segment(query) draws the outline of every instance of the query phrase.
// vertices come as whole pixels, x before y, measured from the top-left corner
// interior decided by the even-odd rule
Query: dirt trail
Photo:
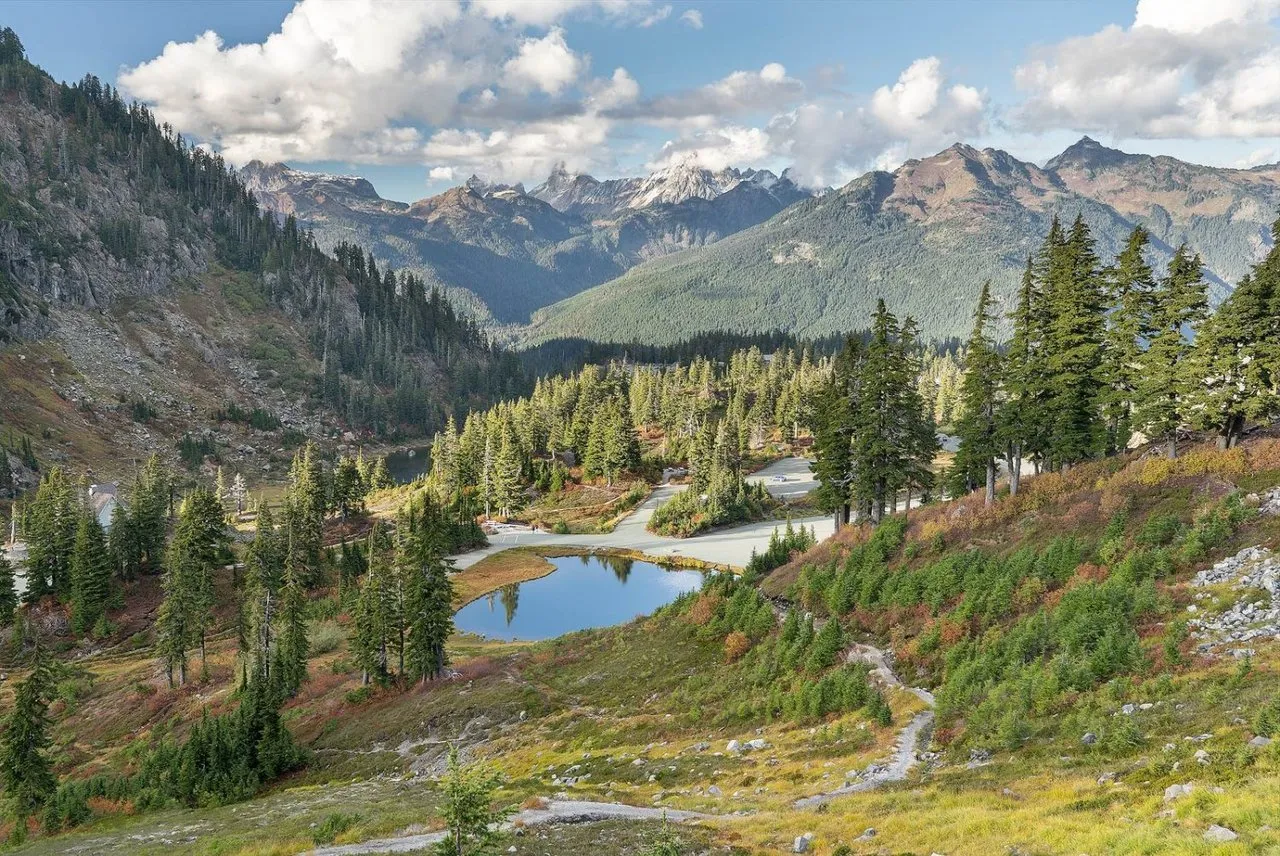
[[[846,663],[866,663],[872,667],[871,674],[886,686],[903,689],[915,695],[930,707],[914,716],[908,724],[899,732],[893,753],[887,763],[872,765],[861,778],[828,792],[799,799],[793,805],[797,808],[813,808],[840,796],[872,790],[888,783],[902,781],[916,762],[922,740],[926,737],[934,721],[934,695],[925,689],[907,686],[893,670],[886,652],[871,645],[854,644],[845,655]]]
[[[602,802],[550,800],[544,808],[524,809],[513,816],[503,828],[509,828],[517,822],[526,827],[547,824],[589,823],[610,820],[666,820],[682,823],[703,819],[711,816],[694,812],[642,807]],[[411,853],[431,847],[445,837],[443,831],[423,834],[368,841],[357,844],[320,847],[306,852],[312,856],[354,856],[364,854]]]

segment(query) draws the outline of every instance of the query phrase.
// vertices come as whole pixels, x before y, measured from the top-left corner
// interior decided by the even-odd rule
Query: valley
[[[0,23],[0,851],[31,856],[1049,856],[1280,853],[1280,167],[1266,147],[1228,159],[1211,133],[1160,148],[1230,166],[1133,153],[1079,135],[1111,122],[1064,121],[1048,130],[1049,94],[1106,92],[1119,99],[1140,76],[1103,63],[1065,61],[1092,36],[1056,45],[1019,74],[1019,89],[1098,65],[1107,85],[1057,88],[1023,109],[994,109],[1001,92],[949,82],[932,55],[856,97],[836,65],[791,71],[778,61],[687,89],[662,52],[667,83],[643,90],[610,48],[647,57],[658,33],[755,50],[762,27],[780,51],[797,32],[777,20],[846,12],[840,5],[297,3],[281,17],[269,8],[123,4],[102,28],[103,57],[121,58],[128,26],[144,48],[169,26],[180,34],[106,83],[92,73],[61,83],[31,57],[15,29]],[[1163,75],[1188,103],[1213,103],[1217,134],[1267,119],[1253,19],[1161,21],[1155,3],[1102,31],[1109,63],[1150,58],[1124,41],[1179,48],[1199,76],[1242,71],[1245,99],[1207,98],[1190,76]],[[83,20],[32,39],[59,69],[103,60],[84,51]],[[1040,163],[987,142],[1079,140]],[[1166,140],[1153,83],[1150,111],[1120,111],[1155,126],[1106,139]],[[568,20],[594,31],[591,54],[570,47]],[[223,22],[182,41],[193,15]],[[960,25],[945,4],[930,9],[939,29]],[[879,37],[833,17],[821,30]],[[863,18],[900,14],[896,4],[857,7]],[[1009,46],[995,30],[982,41],[994,57]]]

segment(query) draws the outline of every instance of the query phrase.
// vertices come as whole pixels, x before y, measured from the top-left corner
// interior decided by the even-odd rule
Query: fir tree
[[[163,582],[164,598],[156,621],[157,647],[168,668],[170,684],[176,669],[181,684],[186,683],[189,649],[199,646],[202,668],[206,668],[205,644],[214,606],[213,573],[221,561],[226,539],[221,507],[211,492],[204,488],[197,488],[182,503],[178,524],[170,549]]]
[[[23,598],[29,603],[34,603],[47,594],[52,593],[61,596],[69,595],[71,586],[71,562],[82,505],[76,498],[75,485],[64,476],[60,468],[55,467],[43,477],[33,500],[26,510],[26,529],[29,551],[27,566],[28,588]]]
[[[269,508],[264,506],[257,516],[255,537],[246,554],[246,574],[242,604],[243,620],[245,627],[245,652],[256,679],[271,680],[276,651],[275,621],[279,610],[280,590],[283,583],[286,550],[277,531]]]
[[[106,545],[103,530],[95,515],[87,511],[80,516],[71,563],[72,588],[70,600],[73,632],[84,633],[94,628],[107,610],[111,596],[112,561]]]
[[[280,600],[280,614],[274,683],[286,698],[296,694],[306,679],[309,648],[307,629],[306,610],[307,602],[302,578],[303,572],[292,550],[286,560],[282,594]]]
[[[38,814],[57,789],[57,781],[46,753],[51,743],[49,736],[48,696],[52,689],[52,678],[48,660],[38,651],[35,663],[29,676],[17,686],[0,741],[0,778],[18,826],[25,828],[26,819]]]
[[[390,631],[388,612],[388,578],[391,572],[390,540],[381,523],[375,521],[368,540],[368,570],[362,583],[354,614],[355,632],[352,639],[352,653],[356,664],[361,670],[363,683],[367,685],[372,679],[384,684],[388,677],[388,639]]]
[[[1000,359],[988,331],[993,321],[989,283],[984,283],[975,314],[975,327],[966,347],[964,379],[961,388],[961,403],[963,415],[957,427],[960,444],[952,469],[953,477],[952,491],[957,494],[974,490],[980,482],[986,486],[985,500],[988,507],[995,501],[996,459],[1000,452],[998,429],[998,398],[1000,390]]]
[[[18,607],[18,600],[16,591],[14,570],[5,557],[0,553],[0,628],[12,626],[15,619],[15,612]]]
[[[1048,245],[1048,306],[1051,316],[1045,344],[1047,375],[1047,410],[1051,418],[1048,455],[1054,464],[1064,467],[1094,456],[1102,447],[1102,435],[1099,417],[1100,368],[1105,327],[1105,316],[1100,274],[1091,236],[1082,218],[1078,215],[1069,234],[1062,242]]]
[[[1144,366],[1142,343],[1158,320],[1153,318],[1152,300],[1155,287],[1153,272],[1144,257],[1149,235],[1142,227],[1135,227],[1114,266],[1107,271],[1107,299],[1111,307],[1104,344],[1102,371],[1104,382],[1102,401],[1107,427],[1107,452],[1112,453],[1126,447],[1131,432],[1133,408]]]
[[[1167,443],[1169,458],[1176,457],[1177,430],[1186,420],[1183,391],[1187,360],[1192,346],[1185,333],[1201,322],[1207,310],[1207,301],[1200,260],[1183,246],[1178,249],[1169,263],[1168,273],[1152,297],[1151,322],[1147,349],[1140,357],[1141,370],[1134,386],[1135,423],[1151,441]]]

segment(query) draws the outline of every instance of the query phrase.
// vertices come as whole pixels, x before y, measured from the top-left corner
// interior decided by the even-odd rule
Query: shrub
[[[346,638],[342,629],[335,621],[327,620],[313,623],[308,631],[309,651],[311,656],[316,656],[332,652],[338,649]]]
[[[313,834],[313,842],[317,845],[325,845],[333,843],[338,835],[352,828],[362,819],[360,815],[337,812],[328,815]]]
[[[741,659],[751,648],[751,641],[745,633],[736,630],[731,632],[726,636],[724,644],[724,658],[726,663],[734,663]]]

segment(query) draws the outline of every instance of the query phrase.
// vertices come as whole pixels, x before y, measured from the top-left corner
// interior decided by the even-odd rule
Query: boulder
[[[1182,797],[1190,795],[1194,788],[1193,784],[1188,783],[1184,784],[1177,784],[1171,785],[1164,790],[1164,802],[1168,803]]]
[[[808,853],[811,843],[813,839],[813,833],[806,833],[794,839],[792,852],[797,854]]]
[[[1223,843],[1236,840],[1239,836],[1233,830],[1216,824],[1207,828],[1203,836],[1206,841],[1218,843]]]

